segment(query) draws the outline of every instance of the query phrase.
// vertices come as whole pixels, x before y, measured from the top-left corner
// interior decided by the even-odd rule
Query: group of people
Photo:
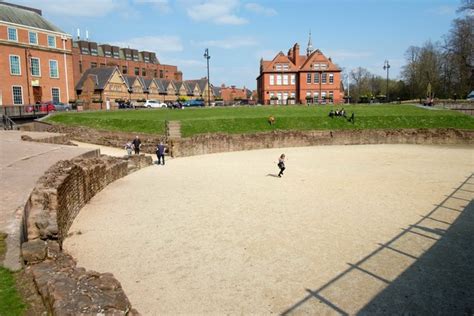
[[[353,124],[355,123],[355,115],[353,111],[351,115],[348,119],[346,113],[346,112],[344,108],[340,108],[342,109],[330,110],[328,117],[329,116],[330,118],[339,117],[343,117]]]
[[[140,139],[137,135],[134,140],[125,144],[125,148],[129,157],[131,156],[133,151],[136,155],[139,155],[142,144]],[[160,164],[165,165],[165,156],[166,146],[160,141],[157,145],[155,149],[155,152],[157,156],[157,162],[158,166]]]

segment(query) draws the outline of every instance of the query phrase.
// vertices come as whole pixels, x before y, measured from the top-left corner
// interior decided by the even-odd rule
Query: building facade
[[[271,61],[260,60],[260,74],[257,78],[257,82],[258,102],[264,104],[294,104],[298,103],[305,104],[343,103],[343,91],[341,88],[341,70],[331,59],[326,57],[319,49],[313,50],[311,37],[310,33],[307,50],[305,55],[300,55],[300,48],[297,43],[289,50],[287,55],[280,51]]]
[[[68,103],[71,99],[75,99],[74,85],[72,83],[73,74],[72,51],[72,37],[55,26],[42,17],[42,12],[36,9],[0,2],[0,69],[1,73],[0,88],[0,105],[17,105],[30,104],[51,101]]]
[[[178,70],[177,66],[172,65],[160,64],[155,52],[139,51],[135,49],[127,48],[122,48],[107,44],[100,44],[86,40],[74,40],[72,49],[74,70],[74,84],[76,85],[85,71],[90,68],[107,67],[117,67],[124,76],[138,76],[150,79],[157,78],[162,79],[182,81],[182,72]]]

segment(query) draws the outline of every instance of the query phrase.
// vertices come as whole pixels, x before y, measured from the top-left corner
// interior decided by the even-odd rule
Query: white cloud
[[[262,5],[255,3],[248,3],[243,7],[249,11],[259,14],[267,16],[274,16],[278,14],[276,10],[272,8],[263,7]]]
[[[217,40],[209,40],[201,42],[191,42],[194,44],[205,47],[214,47],[226,49],[231,49],[235,48],[244,47],[254,46],[258,44],[258,42],[254,39],[250,37],[230,37],[232,38]]]
[[[443,5],[435,7],[434,7],[428,10],[428,14],[429,13],[437,15],[455,15],[456,13],[456,6],[450,5]]]
[[[149,5],[156,9],[157,10],[162,13],[167,13],[171,12],[171,8],[170,5],[169,0],[133,0],[134,3],[140,5]]]
[[[183,46],[180,38],[176,36],[152,36],[136,37],[128,40],[118,41],[110,44],[115,45],[122,47],[128,47],[140,50],[156,52],[159,54],[161,52],[178,52],[183,50]]]
[[[38,0],[16,0],[14,3],[41,9],[45,13],[52,15],[54,15],[88,17],[98,17],[105,16],[111,12],[116,10],[127,4],[120,0],[83,0],[79,1],[63,0],[42,0],[40,4]]]
[[[235,15],[239,8],[239,0],[206,0],[199,2],[188,2],[186,11],[189,17],[196,21],[209,21],[216,24],[220,24],[239,25],[247,23],[247,20],[243,18]]]

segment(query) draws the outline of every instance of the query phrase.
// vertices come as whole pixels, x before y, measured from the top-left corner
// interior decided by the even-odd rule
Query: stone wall
[[[398,130],[349,130],[327,131],[280,131],[252,134],[212,134],[198,135],[173,141],[173,153],[175,157],[199,155],[212,153],[272,148],[296,147],[326,145],[348,145],[373,144],[474,144],[474,131],[467,130],[445,129],[400,129]]]
[[[127,315],[138,315],[137,311],[133,310],[118,280],[114,279],[113,274],[90,271],[77,267],[73,258],[62,251],[62,243],[67,236],[69,229],[78,213],[89,200],[110,183],[136,170],[152,164],[151,157],[143,155],[118,158],[103,155],[99,157],[82,157],[56,163],[39,179],[25,207],[22,240],[22,257],[27,266],[27,271],[32,275],[38,290],[50,312],[55,315],[100,314]]]

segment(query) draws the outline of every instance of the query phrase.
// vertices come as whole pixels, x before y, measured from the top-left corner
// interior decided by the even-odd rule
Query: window
[[[145,63],[149,63],[150,61],[150,60],[149,56],[145,55],[144,58]]]
[[[89,53],[89,48],[87,47],[81,47],[81,54],[84,54],[89,55],[90,51]]]
[[[47,39],[48,45],[48,47],[55,48],[56,48],[56,40],[55,36],[51,35],[48,35]]]
[[[308,73],[307,76],[307,83],[309,83],[310,85],[311,81],[311,73]]]
[[[8,27],[8,40],[13,41],[18,41],[17,34],[17,30],[16,28]]]
[[[38,43],[38,39],[37,34],[36,32],[31,32],[30,30],[29,35],[29,43],[35,45],[39,44]]]
[[[20,57],[16,55],[10,55],[10,74],[13,75],[21,75],[20,61]]]
[[[34,76],[41,76],[40,71],[40,62],[39,58],[32,58],[30,59],[31,67],[31,75]]]
[[[111,57],[112,55],[110,51],[106,50],[104,52],[104,56],[107,57]]]
[[[22,87],[20,86],[13,86],[12,89],[13,101],[14,105],[19,105],[23,104]]]
[[[288,85],[288,75],[286,74],[284,75],[283,76],[283,85]]]
[[[270,75],[269,80],[270,78],[270,85],[274,85],[274,75]]]
[[[79,60],[79,72],[82,73],[83,73],[83,65],[81,60]]]
[[[53,78],[59,78],[58,66],[58,62],[55,60],[51,60],[49,61],[50,71],[50,77]]]
[[[334,83],[334,74],[330,73],[332,74],[329,74],[329,83]]]
[[[288,92],[284,92],[283,95],[283,104],[287,104],[288,94]]]
[[[157,71],[155,68],[154,72],[154,76],[152,77],[157,78]]]
[[[278,100],[278,104],[282,104],[282,93],[280,92],[277,93]]]
[[[291,74],[290,77],[290,79],[291,85],[295,85],[295,74]]]
[[[314,92],[313,95],[313,99],[317,101],[319,101],[319,92]]]
[[[289,65],[287,64],[283,64],[283,70],[289,70]]]
[[[126,60],[132,60],[131,53],[125,53],[125,56]]]
[[[314,83],[317,84],[319,83],[320,76],[319,73],[315,73],[314,76]]]
[[[95,62],[91,62],[90,67],[91,68],[97,68],[97,63]]]
[[[59,88],[53,88],[51,89],[52,99],[53,103],[59,103],[60,101],[60,92]]]
[[[146,76],[146,69],[144,68],[142,68],[142,76]]]
[[[113,51],[113,57],[115,58],[119,58],[120,56],[118,51]]]
[[[276,84],[278,85],[281,85],[282,83],[282,75],[276,75],[276,82],[277,80]]]
[[[122,73],[124,74],[128,74],[128,70],[127,66],[122,66]]]
[[[133,55],[133,61],[139,61],[139,59],[138,55]]]
[[[98,55],[98,51],[97,48],[92,48],[91,47],[90,52],[92,56],[97,56]]]
[[[321,81],[324,85],[327,81],[327,73],[322,73],[322,77]]]
[[[334,96],[333,91],[329,91],[329,98],[331,103],[332,103],[333,97]]]
[[[139,67],[135,67],[134,69],[134,73],[137,77],[138,76],[140,71]]]
[[[163,78],[164,77],[163,70],[160,70],[160,78]]]
[[[282,70],[282,65],[280,64],[276,64],[276,70]]]

